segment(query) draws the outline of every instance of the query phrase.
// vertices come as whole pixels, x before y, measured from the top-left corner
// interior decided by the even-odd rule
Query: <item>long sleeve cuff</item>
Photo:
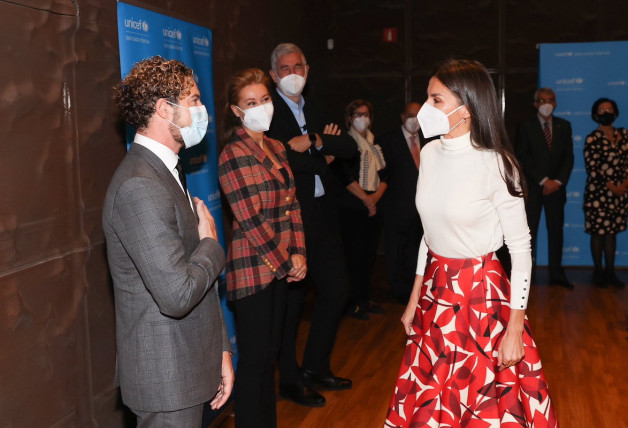
[[[511,309],[524,310],[528,307],[527,306],[531,284],[531,256],[530,252],[526,252],[520,253],[511,254],[512,267],[511,278],[511,290],[510,303]]]

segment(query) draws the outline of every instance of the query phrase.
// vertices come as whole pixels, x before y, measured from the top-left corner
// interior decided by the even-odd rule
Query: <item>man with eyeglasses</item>
[[[536,265],[537,235],[541,212],[544,207],[545,212],[548,240],[548,265],[550,284],[572,289],[574,285],[566,278],[562,265],[564,210],[566,199],[566,186],[572,171],[574,160],[571,124],[567,121],[552,115],[557,104],[554,91],[549,88],[540,88],[534,94],[534,104],[537,114],[522,121],[518,128],[516,136],[516,152],[526,177],[528,188],[528,197],[526,201],[526,210],[532,238],[533,260]]]
[[[297,46],[291,43],[281,43],[271,53],[271,77],[278,87],[272,91],[274,114],[267,136],[283,142],[286,147],[288,160],[295,177],[297,196],[300,203],[308,257],[308,275],[316,289],[316,293],[311,319],[311,325],[301,368],[296,359],[296,338],[303,305],[304,293],[303,285],[293,283],[289,288],[288,304],[279,361],[280,380],[279,391],[281,396],[303,406],[320,407],[325,405],[325,398],[314,389],[341,390],[352,388],[351,380],[335,376],[330,369],[330,357],[334,344],[339,321],[344,311],[348,296],[348,278],[340,235],[335,198],[339,184],[328,166],[336,158],[350,158],[358,153],[355,142],[341,132],[338,126],[327,119],[326,109],[318,105],[308,96],[307,101],[302,94],[309,70],[304,54]]]

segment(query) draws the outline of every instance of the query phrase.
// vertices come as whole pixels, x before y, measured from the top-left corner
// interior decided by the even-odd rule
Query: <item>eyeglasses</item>
[[[546,104],[555,103],[556,101],[556,99],[554,98],[550,98],[544,99],[546,98],[541,98],[536,100],[536,102],[539,104]]]
[[[608,108],[606,109],[602,109],[598,110],[598,114],[610,113],[614,113],[614,110],[612,108]]]
[[[363,117],[368,118],[370,117],[370,113],[369,112],[365,112],[359,113],[361,112],[356,112],[352,114],[352,117],[355,118]]]

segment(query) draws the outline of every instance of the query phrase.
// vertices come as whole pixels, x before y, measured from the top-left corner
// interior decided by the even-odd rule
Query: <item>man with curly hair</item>
[[[111,274],[113,279],[116,315],[117,365],[116,379],[120,384],[123,402],[137,415],[137,427],[201,427],[203,404],[209,400],[215,410],[226,402],[231,392],[234,378],[231,360],[231,348],[223,319],[215,281],[225,262],[224,251],[218,243],[214,220],[203,201],[189,195],[178,157],[179,150],[199,143],[205,134],[208,117],[191,69],[179,61],[153,57],[135,64],[126,78],[116,87],[114,98],[124,120],[138,131],[128,152],[112,178],[103,207],[103,223]]]

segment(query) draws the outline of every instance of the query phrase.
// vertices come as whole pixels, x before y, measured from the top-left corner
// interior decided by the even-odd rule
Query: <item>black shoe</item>
[[[374,304],[371,302],[369,302],[366,310],[367,310],[368,313],[377,314],[385,314],[386,312],[384,308],[382,306]]]
[[[324,389],[331,390],[344,390],[352,388],[352,380],[335,376],[330,372],[324,375],[316,373],[306,369],[303,369],[303,376],[304,380],[308,383]]]
[[[568,289],[574,289],[574,285],[570,282],[568,281],[566,277],[563,276],[562,278],[552,279],[550,280],[550,284],[553,285],[558,285],[564,287]]]
[[[606,288],[608,287],[603,270],[599,270],[595,269],[593,275],[593,280],[595,287],[600,288]]]
[[[358,305],[350,305],[347,311],[347,314],[352,317],[361,320],[369,320],[370,318],[366,310]]]
[[[625,287],[625,283],[624,283],[618,278],[614,272],[610,273],[607,273],[606,278],[606,283],[609,285],[616,287],[623,288]]]
[[[279,385],[279,393],[280,397],[290,400],[299,405],[310,407],[323,407],[326,403],[326,398],[310,387],[301,383],[297,384]]]

